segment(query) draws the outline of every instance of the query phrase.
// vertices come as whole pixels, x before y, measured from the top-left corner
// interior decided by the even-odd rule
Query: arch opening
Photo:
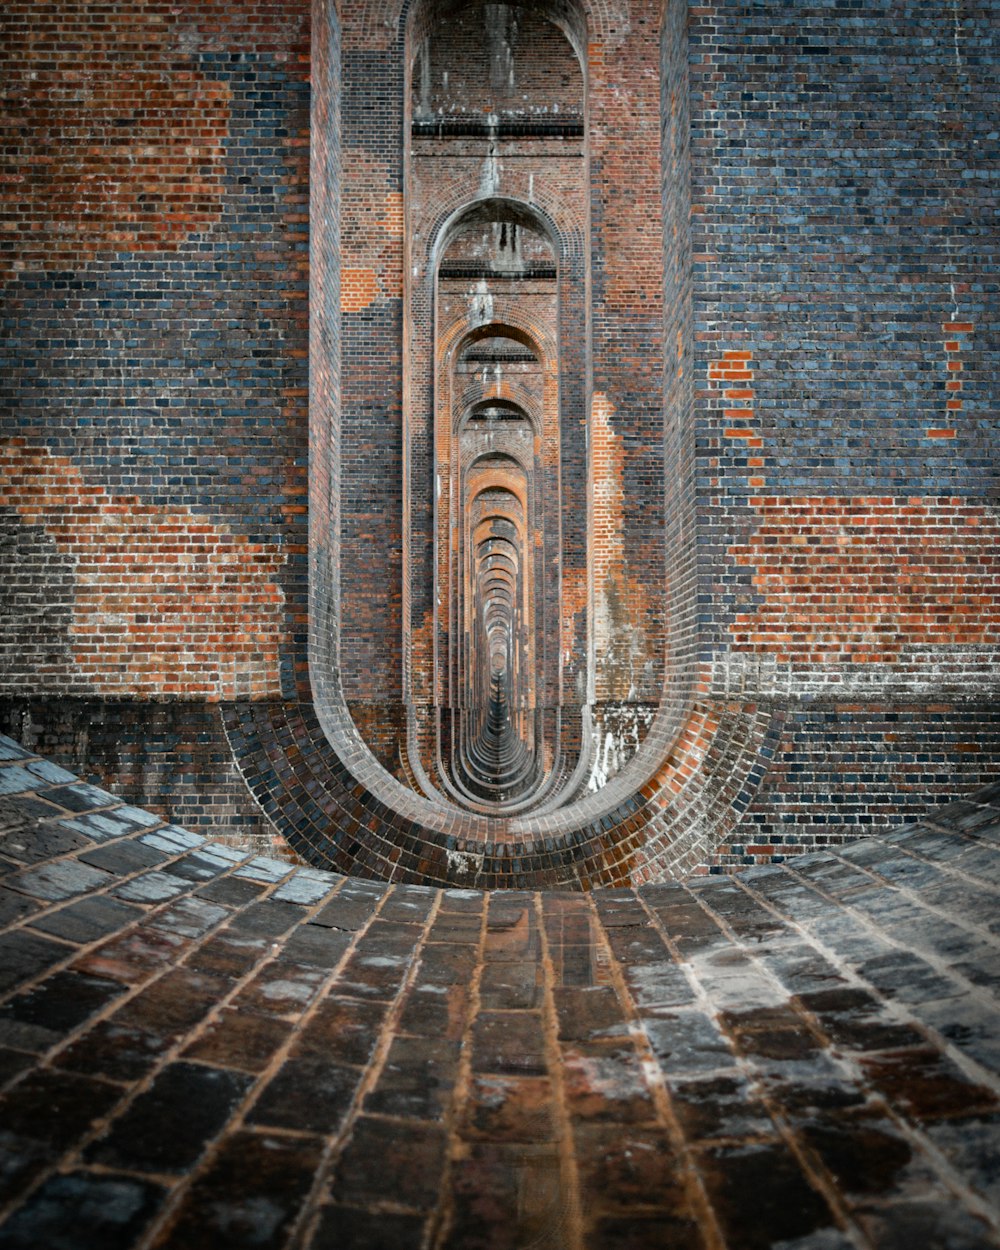
[[[586,230],[586,164],[583,145],[548,147],[583,135],[586,112],[579,21],[568,36],[568,11],[474,3],[423,7],[409,22],[410,89],[405,206],[411,261],[406,270],[409,339],[405,356],[407,449],[427,448],[426,460],[410,451],[408,481],[433,481],[431,508],[409,490],[404,653],[411,658],[404,689],[408,709],[407,764],[425,789],[475,811],[525,811],[572,799],[584,769],[589,737],[584,730],[590,664],[588,611],[577,587],[588,576],[585,462],[563,463],[564,431],[586,419]],[[513,544],[512,569],[505,573],[487,558],[499,536]],[[485,485],[507,493],[508,504],[484,515]],[[564,586],[565,534],[572,533],[572,604]],[[518,178],[505,176],[506,139],[517,148]],[[447,203],[438,192],[447,169]],[[567,475],[577,483],[566,498]]]
[[[685,723],[688,675],[664,692],[664,711],[611,773],[589,768],[601,745],[593,722],[601,695],[602,620],[614,626],[615,580],[637,555],[648,588],[651,552],[670,549],[624,531],[623,467],[655,499],[662,453],[662,408],[651,416],[661,338],[654,325],[663,309],[651,285],[649,314],[627,357],[642,373],[627,377],[618,353],[625,327],[619,305],[634,295],[633,261],[606,250],[613,223],[590,216],[591,204],[607,207],[607,181],[591,179],[591,159],[609,155],[609,110],[620,104],[606,51],[622,37],[603,10],[569,16],[554,5],[539,10],[572,46],[583,133],[548,133],[536,115],[525,134],[499,130],[487,111],[481,132],[421,131],[413,104],[419,47],[446,10],[417,0],[406,19],[404,56],[383,58],[404,83],[400,219],[364,162],[343,164],[344,232],[358,229],[357,192],[400,245],[398,270],[379,252],[374,293],[344,268],[342,353],[339,321],[313,300],[313,394],[324,398],[312,411],[319,453],[311,482],[311,589],[310,650],[317,710],[328,742],[360,787],[350,805],[363,856],[371,834],[394,845],[388,862],[411,863],[413,840],[395,845],[395,830],[405,827],[450,880],[454,854],[551,861],[534,839],[542,817],[569,880],[584,881],[592,859],[602,881],[631,870],[632,816],[637,797],[672,792],[670,755]],[[456,792],[452,761],[472,740],[451,730],[465,690],[474,690],[480,710],[527,703],[521,741],[531,746],[539,770],[516,796],[478,801]],[[478,532],[452,504],[470,507],[472,475],[483,467],[475,439],[503,434],[522,443],[505,468],[530,480],[522,503],[488,519],[494,533]],[[391,404],[374,403],[358,380],[371,375],[372,334],[391,344],[395,324],[401,365],[396,427]],[[313,184],[313,274],[324,281],[324,199],[337,174]],[[358,469],[381,444],[398,447],[401,476],[374,483]],[[390,575],[385,588],[363,580],[363,551],[385,531]],[[456,592],[483,607],[475,681]],[[379,127],[356,109],[345,115],[346,135],[375,135]],[[636,98],[649,117],[657,106],[655,73],[646,73]],[[658,202],[640,178],[639,212],[658,230]],[[645,668],[640,698],[655,699],[663,655]],[[400,664],[393,664],[381,624],[396,614]],[[626,616],[640,621],[650,608],[641,596],[622,600]],[[515,656],[518,629],[531,620],[535,646]],[[603,463],[619,476],[609,487],[593,471]],[[582,56],[590,20],[599,42]],[[393,482],[401,482],[402,506],[392,513]],[[588,108],[597,100],[598,124],[589,136]],[[355,59],[351,73],[371,75],[372,64]],[[650,632],[647,658],[663,635]],[[381,519],[401,516],[401,533]],[[314,117],[331,102],[321,91]],[[600,361],[605,374],[597,386],[592,371]]]

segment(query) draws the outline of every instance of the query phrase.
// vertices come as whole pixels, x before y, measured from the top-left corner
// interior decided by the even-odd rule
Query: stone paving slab
[[[589,895],[441,890],[346,879],[214,844],[122,803],[0,737],[0,1250],[44,1248],[350,1250],[745,1248],[970,1250],[1000,1246],[1000,872],[1000,787],[934,812],[928,823],[743,874]]]

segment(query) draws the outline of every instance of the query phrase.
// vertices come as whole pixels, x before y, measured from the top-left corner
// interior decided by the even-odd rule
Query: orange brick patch
[[[342,270],[341,283],[341,308],[343,312],[356,312],[365,309],[379,297],[379,284],[375,270],[368,268]]]
[[[145,5],[102,11],[99,19],[88,20],[88,7],[31,5],[14,0],[8,11],[8,39],[20,39],[23,53],[4,65],[6,126],[10,135],[30,129],[32,137],[20,153],[18,182],[0,192],[0,215],[18,239],[17,260],[0,258],[0,272],[77,268],[86,257],[106,251],[158,251],[175,249],[191,235],[217,222],[221,214],[226,139],[229,131],[231,91],[227,84],[209,79],[193,68],[169,75],[177,54],[170,46],[173,24]]]
[[[945,336],[944,342],[946,377],[944,388],[948,396],[945,403],[946,421],[957,420],[956,414],[963,410],[963,401],[960,397],[963,387],[963,382],[960,376],[964,371],[964,366],[959,354],[968,346],[968,339],[974,328],[971,322],[950,322],[942,324],[942,331]],[[952,428],[928,428],[925,432],[925,437],[931,439],[948,439],[956,437],[956,430]]]
[[[0,446],[0,494],[27,524],[43,525],[57,547],[75,560],[71,636],[77,671],[97,694],[194,697],[210,699],[277,696],[279,649],[284,637],[284,597],[277,581],[285,556],[275,547],[254,543],[188,508],[151,506],[132,496],[114,495],[88,482],[73,461],[15,439]]]
[[[763,601],[737,616],[731,628],[734,650],[772,653],[782,662],[809,663],[895,661],[905,646],[913,644],[981,644],[996,638],[1000,620],[997,604],[1000,585],[1000,522],[990,511],[960,499],[931,497],[903,500],[891,498],[764,497],[752,501],[761,520],[750,541],[729,547],[729,555],[736,565],[752,570],[752,585]]]

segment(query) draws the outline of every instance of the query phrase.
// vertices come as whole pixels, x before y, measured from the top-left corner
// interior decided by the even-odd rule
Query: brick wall
[[[576,38],[586,23],[589,180],[585,200],[571,190],[570,163],[545,186],[518,191],[559,215],[590,311],[570,304],[562,324],[560,617],[571,637],[566,672],[572,685],[586,667],[590,628],[601,699],[626,698],[595,727],[598,745],[635,723],[640,775],[620,773],[563,823],[511,827],[492,862],[493,884],[514,879],[526,844],[588,847],[587,869],[565,867],[582,850],[525,853],[544,881],[604,881],[689,864],[682,825],[709,809],[716,822],[698,854],[725,867],[911,816],[917,804],[981,785],[996,767],[997,511],[993,265],[982,224],[989,220],[989,119],[995,113],[994,33],[986,7],[910,2],[892,12],[795,3],[765,13],[735,3],[595,6],[566,19]],[[398,766],[406,667],[431,635],[431,490],[404,498],[405,69],[401,27],[392,5],[361,6],[341,21],[326,3],[7,4],[0,22],[6,161],[0,265],[7,283],[0,364],[0,689],[8,722],[85,772],[192,822],[263,830],[236,778],[231,747],[209,702],[258,730],[232,739],[241,769],[261,797],[268,762],[294,788],[297,757],[280,727],[314,697],[353,786],[376,786],[366,821],[392,837],[429,839],[406,871],[446,878],[446,818],[407,793]],[[448,168],[459,169],[471,151],[464,137],[437,139],[439,182],[427,192],[426,222],[451,211]],[[565,39],[543,57],[526,113],[550,118]],[[408,442],[418,480],[430,482],[431,446]],[[433,107],[477,109],[454,80]],[[587,437],[598,526],[588,531]],[[94,756],[66,755],[66,725]],[[396,778],[387,790],[362,736]],[[334,709],[342,694],[357,711],[357,728]],[[164,762],[177,742],[192,763]]]
[[[691,39],[693,247],[697,288],[695,315],[700,418],[703,561],[702,584],[714,607],[704,633],[719,657],[732,648],[772,653],[809,665],[895,660],[907,643],[934,642],[941,649],[982,641],[996,626],[995,513],[982,510],[994,476],[989,404],[996,363],[986,350],[987,326],[996,312],[982,278],[985,255],[974,224],[989,215],[983,152],[997,86],[979,71],[990,37],[984,9],[956,12],[935,3],[911,3],[888,19],[874,10],[837,21],[824,6],[788,5],[769,12],[765,26],[730,4],[692,9]]]
[[[412,74],[412,111],[415,118],[462,117],[470,121],[489,114],[503,120],[582,121],[582,84],[580,68],[569,42],[552,22],[526,8],[502,6],[487,14],[484,22],[477,7],[449,14],[430,27]]]
[[[853,839],[899,822],[913,822],[928,814],[933,820],[933,808],[973,777],[993,772],[1000,747],[1000,719],[995,708],[957,709],[947,704],[878,705],[839,703],[793,710],[785,716],[766,777],[731,840],[719,847],[713,862],[728,868],[795,855]]]
[[[243,781],[222,728],[218,707],[204,703],[172,701],[147,702],[88,698],[0,698],[0,731],[66,768],[77,770],[100,787],[110,787],[124,800],[145,806],[184,827],[232,844],[250,843],[259,853],[295,858],[287,843],[254,802]]]
[[[4,437],[3,502],[21,525],[35,525],[61,574],[50,577],[48,560],[11,552],[0,658],[2,688],[210,698],[293,694],[302,675],[306,582],[306,379],[309,14],[303,6],[150,3],[101,9],[69,1],[45,7],[16,3],[5,7],[0,51],[10,163],[3,185],[6,330],[0,381]],[[41,613],[54,640],[40,673],[20,662],[33,648],[33,624]]]
[[[771,10],[763,26],[732,5],[691,10],[692,220],[700,457],[698,476],[703,650],[716,693],[789,707],[782,745],[737,837],[742,856],[780,853],[913,816],[918,805],[990,776],[996,761],[997,512],[990,498],[996,435],[988,415],[997,362],[984,348],[994,308],[982,278],[985,256],[975,223],[988,214],[983,145],[997,88],[979,69],[992,37],[985,11],[916,2],[892,15],[858,11],[840,21],[822,6],[798,5]]]

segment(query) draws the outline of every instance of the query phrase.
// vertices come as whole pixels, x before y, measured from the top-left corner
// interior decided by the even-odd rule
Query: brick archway
[[[556,343],[551,372],[559,389],[559,457],[543,485],[561,487],[559,628],[586,639],[576,658],[560,644],[564,688],[569,678],[580,719],[567,730],[564,704],[545,711],[557,728],[544,727],[562,785],[560,794],[529,813],[486,815],[428,793],[420,760],[434,760],[435,742],[410,700],[396,703],[401,715],[393,732],[417,748],[395,761],[358,725],[356,697],[359,663],[386,612],[361,619],[353,509],[358,496],[352,482],[358,437],[392,440],[392,422],[361,426],[356,360],[386,346],[388,379],[395,359],[409,383],[400,393],[397,445],[404,450],[403,516],[417,509],[401,564],[398,619],[414,621],[397,674],[434,675],[433,613],[421,619],[419,595],[433,595],[435,412],[454,435],[456,416],[487,402],[529,409],[529,387],[512,373],[493,388],[467,383],[442,410],[434,390],[440,279],[419,256],[467,262],[435,247],[444,223],[462,219],[465,205],[542,201],[525,161],[480,194],[441,190],[448,180],[438,175],[418,229],[409,229],[405,202],[401,217],[383,217],[387,192],[372,193],[369,164],[345,165],[337,148],[320,142],[315,154],[313,204],[313,423],[311,649],[316,718],[303,709],[275,731],[295,758],[289,769],[260,769],[260,709],[230,720],[245,772],[255,792],[310,857],[368,875],[432,881],[581,886],[660,877],[690,867],[733,826],[755,786],[753,766],[773,718],[752,708],[715,709],[692,700],[697,680],[685,601],[674,596],[669,670],[660,649],[662,609],[643,608],[652,663],[642,680],[657,713],[630,761],[590,792],[581,743],[605,711],[592,701],[604,677],[586,667],[593,620],[612,620],[608,604],[618,595],[629,637],[639,629],[627,616],[643,605],[619,593],[623,569],[634,569],[654,600],[664,588],[663,567],[682,569],[691,551],[691,530],[665,551],[655,480],[643,471],[644,495],[625,512],[638,443],[649,434],[670,492],[684,491],[683,462],[690,449],[684,415],[689,382],[670,393],[666,449],[674,468],[665,472],[661,385],[642,390],[656,375],[660,339],[646,328],[643,352],[653,371],[614,350],[614,318],[630,317],[626,274],[632,258],[578,246],[589,205],[607,194],[590,183],[583,206],[566,213],[567,231],[546,207],[559,241],[556,282],[575,264],[585,299],[569,309],[559,290],[556,316],[527,316],[523,300],[502,292],[464,290],[465,316],[452,316],[439,346],[459,355],[471,329],[482,344],[512,330],[542,356]],[[376,299],[364,309],[334,298],[336,258],[344,265],[356,252],[359,196],[381,231],[403,230],[375,272]],[[588,65],[588,99],[603,123],[616,92],[599,60]],[[355,90],[351,65],[364,41],[360,34],[344,36],[344,91]],[[316,117],[337,135],[322,80],[314,81]],[[342,35],[334,14],[320,4],[319,39],[326,23],[333,49]],[[608,136],[595,130],[587,167],[606,158]],[[588,338],[588,301],[597,298],[599,337]],[[490,208],[475,226],[502,227],[504,215]],[[295,779],[308,776],[309,802],[293,799]],[[582,235],[598,241],[608,228],[598,219]],[[464,144],[469,136],[437,136],[420,142]],[[659,91],[649,84],[647,105],[659,116]],[[400,87],[407,84],[404,56],[393,71]],[[603,562],[588,558],[587,542],[593,534]],[[647,205],[650,219],[659,221],[659,192]],[[566,517],[583,514],[585,522],[567,534]],[[340,128],[339,145],[349,149],[356,134]],[[644,546],[659,553],[644,575]],[[605,571],[601,586],[589,581],[595,566]],[[422,583],[413,567],[432,572]],[[476,312],[476,293],[489,297]]]

